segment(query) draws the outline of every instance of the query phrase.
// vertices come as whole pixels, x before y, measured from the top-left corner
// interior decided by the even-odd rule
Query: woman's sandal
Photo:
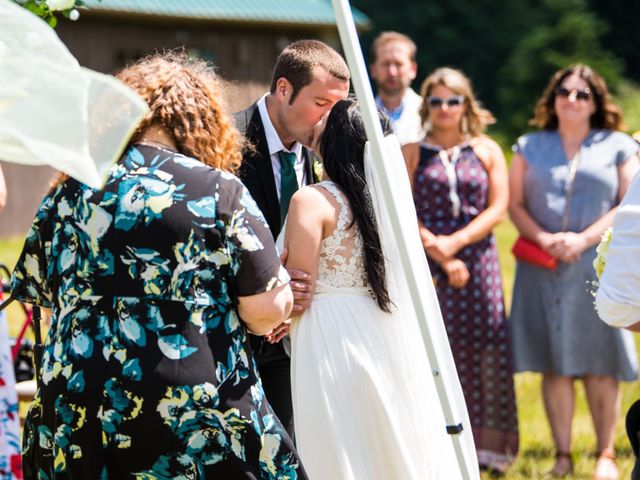
[[[568,476],[573,474],[574,468],[571,452],[563,452],[557,451],[555,457],[556,461],[554,467],[544,477],[550,479],[555,479],[564,478]]]
[[[618,480],[620,475],[615,460],[616,457],[612,449],[604,449],[597,453],[597,457],[593,479],[596,480]]]

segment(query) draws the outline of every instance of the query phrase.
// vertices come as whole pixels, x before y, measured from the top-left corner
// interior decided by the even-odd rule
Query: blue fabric
[[[511,321],[515,371],[553,372],[560,375],[581,376],[592,374],[613,376],[621,380],[631,381],[637,379],[637,362],[632,333],[609,327],[600,320],[595,310],[591,291],[596,278],[592,263],[596,255],[595,245],[584,252],[575,264],[561,263],[554,272],[518,261],[512,304]],[[618,204],[618,167],[638,150],[638,144],[626,134],[605,130],[592,130],[581,146],[579,164],[573,187],[573,192],[569,210],[568,231],[581,232]],[[566,203],[567,177],[569,170],[568,161],[558,131],[542,131],[521,136],[514,146],[514,151],[524,157],[527,166],[524,181],[524,197],[529,215],[545,230],[552,233],[559,232]]]

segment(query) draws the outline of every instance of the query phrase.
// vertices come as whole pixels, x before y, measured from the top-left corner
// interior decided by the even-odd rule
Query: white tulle
[[[402,266],[390,264],[395,260],[386,242],[383,247],[388,260],[387,273],[393,284],[391,294],[396,307],[391,315],[379,310],[368,286],[362,286],[362,272],[351,272],[351,284],[345,284],[343,272],[336,273],[326,266],[319,270],[316,290],[311,306],[303,315],[292,322],[292,387],[297,448],[311,480],[334,479],[458,479],[462,477],[451,439],[446,433],[445,420],[415,315],[408,315],[407,300],[398,290],[402,282],[395,277],[402,272]],[[355,256],[362,257],[361,242],[356,242],[357,231],[345,230],[349,222],[339,221],[336,231],[322,243],[321,257],[326,265],[334,265],[337,270]],[[322,182],[322,186],[338,198],[341,205],[340,218],[350,218],[349,208],[334,184]],[[381,231],[387,228],[384,209],[379,227]],[[374,202],[380,207],[379,197],[373,185]]]
[[[23,8],[8,0],[0,0],[0,160],[30,165],[49,165],[95,188],[101,187],[113,163],[121,154],[135,128],[148,110],[146,103],[134,92],[113,77],[82,68],[49,26],[43,21]]]
[[[440,385],[437,396],[438,409],[434,405],[432,415],[444,415],[444,406],[456,414],[449,420],[453,424],[462,423],[463,431],[455,437],[447,435],[446,442],[457,444],[458,451],[454,476],[444,478],[458,478],[479,479],[480,475],[471,425],[461,385],[458,376],[432,278],[419,234],[410,184],[399,143],[395,136],[391,135],[384,138],[382,146],[385,155],[383,172],[373,166],[369,142],[365,149],[365,172],[378,223],[378,229],[386,262],[387,272],[391,293],[397,307],[394,314],[405,326],[408,335],[420,341],[418,364],[421,369],[437,372]],[[400,239],[410,257],[403,261],[395,235],[392,215],[401,227]],[[386,175],[389,184],[393,186],[393,205],[385,203],[381,176]],[[420,289],[417,293],[420,302],[414,301],[410,293],[411,289],[408,281],[409,273],[414,276]],[[437,369],[430,363],[429,358],[437,358]]]

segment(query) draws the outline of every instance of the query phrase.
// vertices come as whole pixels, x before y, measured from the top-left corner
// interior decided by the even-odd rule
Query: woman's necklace
[[[439,147],[438,157],[444,167],[449,186],[449,197],[452,207],[452,214],[455,219],[459,217],[461,210],[461,200],[458,193],[458,180],[456,167],[464,146],[470,139],[470,135],[463,135],[455,145],[446,148],[441,144],[437,143],[431,134],[431,140],[435,146]]]

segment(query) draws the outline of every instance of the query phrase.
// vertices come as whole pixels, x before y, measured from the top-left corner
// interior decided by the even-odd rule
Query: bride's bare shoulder
[[[319,185],[309,185],[298,190],[292,197],[290,207],[290,211],[295,208],[309,211],[309,212],[313,211],[317,213],[322,213],[324,210],[329,211],[331,208],[333,203],[331,194]]]

